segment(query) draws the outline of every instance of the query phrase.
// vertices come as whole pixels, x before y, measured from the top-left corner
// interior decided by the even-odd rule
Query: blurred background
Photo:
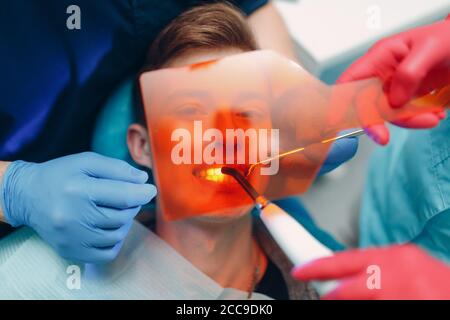
[[[310,72],[328,84],[333,84],[347,66],[369,49],[376,41],[386,36],[445,18],[450,6],[450,0],[288,0],[275,0],[276,5],[284,20],[296,45],[297,54],[303,66]],[[336,170],[318,179],[309,191],[301,197],[305,205],[320,226],[335,236],[337,240],[348,246],[357,246],[357,238],[359,207],[369,158],[373,150],[378,147],[364,135],[360,140],[359,150],[353,159]]]

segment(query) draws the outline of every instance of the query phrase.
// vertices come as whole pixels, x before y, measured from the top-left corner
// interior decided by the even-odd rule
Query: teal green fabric
[[[409,130],[393,128],[391,142],[386,148],[377,148],[370,162],[364,195],[362,203],[360,223],[360,245],[363,247],[411,242],[418,244],[435,256],[449,263],[450,258],[450,121],[447,117],[437,128],[429,130]]]
[[[103,108],[98,118],[94,132],[92,146],[93,151],[104,155],[124,160],[133,163],[128,151],[126,140],[127,128],[134,121],[133,102],[133,79],[126,79],[110,97]]]

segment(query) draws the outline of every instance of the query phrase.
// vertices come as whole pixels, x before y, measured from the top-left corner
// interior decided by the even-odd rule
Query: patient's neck
[[[169,222],[165,220],[158,214],[156,229],[157,234],[199,269],[224,287],[231,287],[247,291],[251,285],[257,263],[262,274],[266,262],[252,237],[252,221],[250,215],[246,215],[236,220],[228,222],[213,222],[190,219]]]

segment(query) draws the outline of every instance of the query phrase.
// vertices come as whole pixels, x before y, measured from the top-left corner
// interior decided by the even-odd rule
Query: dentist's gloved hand
[[[343,83],[368,78],[377,77],[381,79],[385,85],[391,107],[398,108],[417,96],[421,96],[431,91],[442,87],[450,83],[450,19],[447,20],[411,30],[389,37],[378,42],[362,57],[350,66],[336,82]],[[409,128],[430,128],[435,126],[445,117],[445,113],[433,113],[429,112],[393,123],[399,126]],[[375,142],[383,145],[389,142],[389,131],[385,125],[376,125],[365,129]]]
[[[82,262],[105,262],[115,258],[131,226],[133,219],[142,205],[147,203],[156,195],[156,187],[146,183],[148,175],[123,161],[106,157],[93,153],[87,152],[60,158],[39,164],[20,161],[11,163],[4,174],[0,197],[6,221],[14,227],[25,225],[32,228],[64,258]]]
[[[353,250],[337,253],[333,256],[319,259],[293,270],[292,274],[296,279],[304,281],[317,280],[337,280],[342,281],[337,289],[322,297],[324,299],[426,299],[450,299],[450,267],[430,256],[416,246],[410,245],[398,245],[390,247],[361,250]],[[375,273],[376,268],[379,272],[379,289],[376,288]],[[375,266],[375,269],[368,269],[369,266]]]
[[[355,155],[358,148],[358,137],[351,137],[334,141],[328,153],[328,155],[320,170],[318,174],[319,176],[327,173],[333,170],[352,158]]]

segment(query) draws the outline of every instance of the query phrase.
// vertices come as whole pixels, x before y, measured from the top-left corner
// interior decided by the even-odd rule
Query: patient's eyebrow
[[[267,97],[264,95],[258,92],[246,91],[242,91],[238,93],[234,99],[234,101],[235,103],[244,101],[253,100],[259,100],[263,101],[267,100]]]
[[[166,101],[167,101],[181,97],[195,97],[207,100],[211,99],[211,95],[209,91],[203,90],[192,90],[189,89],[185,90],[179,90],[172,94],[167,97]]]
[[[162,107],[164,108],[168,107],[171,108],[175,108],[179,106],[183,103],[191,103],[195,102],[200,103],[202,107],[209,109],[213,107],[213,98],[209,92],[205,90],[194,90],[189,89],[185,90],[178,90],[170,95],[165,99],[163,101]],[[190,99],[194,99],[198,101],[188,100]]]

